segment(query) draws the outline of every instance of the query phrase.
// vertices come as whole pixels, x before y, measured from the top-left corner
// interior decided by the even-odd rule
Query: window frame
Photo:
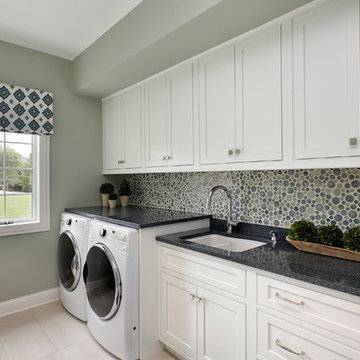
[[[50,163],[49,165],[50,157],[50,141],[49,136],[44,136],[32,135],[38,137],[36,146],[33,146],[33,152],[37,150],[37,162],[36,166],[33,166],[33,193],[36,186],[36,192],[37,198],[33,200],[33,215],[34,218],[28,221],[15,221],[10,224],[0,224],[0,237],[21,234],[48,231],[50,230]]]

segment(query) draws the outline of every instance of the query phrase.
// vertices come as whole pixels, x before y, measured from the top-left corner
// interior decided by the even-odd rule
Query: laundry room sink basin
[[[209,234],[193,238],[187,239],[187,241],[212,247],[230,251],[233,252],[241,252],[249,250],[258,247],[266,245],[266,243],[262,242],[245,239],[228,237],[216,234]]]

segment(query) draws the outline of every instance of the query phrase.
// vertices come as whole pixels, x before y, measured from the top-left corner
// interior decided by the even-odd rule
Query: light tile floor
[[[0,360],[115,360],[117,359],[105,350],[93,339],[88,330],[86,324],[75,318],[65,311],[60,302],[54,302],[42,306],[0,318]],[[175,358],[167,352],[161,352],[147,360],[174,360]]]

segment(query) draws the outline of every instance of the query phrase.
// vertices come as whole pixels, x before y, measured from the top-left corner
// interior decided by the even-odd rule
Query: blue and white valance
[[[49,92],[5,84],[0,82],[0,131],[7,132],[41,135],[53,135],[53,94]]]

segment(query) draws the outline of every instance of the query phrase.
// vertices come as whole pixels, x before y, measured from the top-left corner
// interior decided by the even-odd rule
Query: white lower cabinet
[[[175,277],[162,272],[160,285],[161,289],[160,303],[161,308],[160,315],[160,335],[163,341],[169,345],[175,347],[175,350],[179,352],[187,359],[196,359],[197,320],[197,304],[195,300],[196,286],[188,282],[179,279]]]
[[[347,346],[327,338],[315,332],[307,330],[289,322],[281,320],[280,318],[259,311],[258,316],[258,328],[257,332],[258,350],[259,354],[269,360],[297,359],[316,360],[356,360],[360,359],[360,351],[355,350]]]
[[[160,337],[162,341],[185,359],[212,360],[244,360],[246,347],[245,335],[246,313],[246,306],[241,303],[201,286],[193,284],[161,271],[160,322]]]
[[[245,335],[246,317],[246,305],[210,290],[199,286],[197,290],[198,302],[198,360],[241,360],[246,358],[246,339]]]
[[[354,297],[344,295],[344,299],[340,299],[337,294],[325,294],[319,291],[309,289],[266,276],[255,269],[244,268],[240,265],[197,253],[178,250],[161,245],[160,250],[160,340],[182,359],[193,360],[288,360],[300,359],[313,360],[360,360],[360,301],[354,302]],[[221,282],[227,286],[218,286]]]

